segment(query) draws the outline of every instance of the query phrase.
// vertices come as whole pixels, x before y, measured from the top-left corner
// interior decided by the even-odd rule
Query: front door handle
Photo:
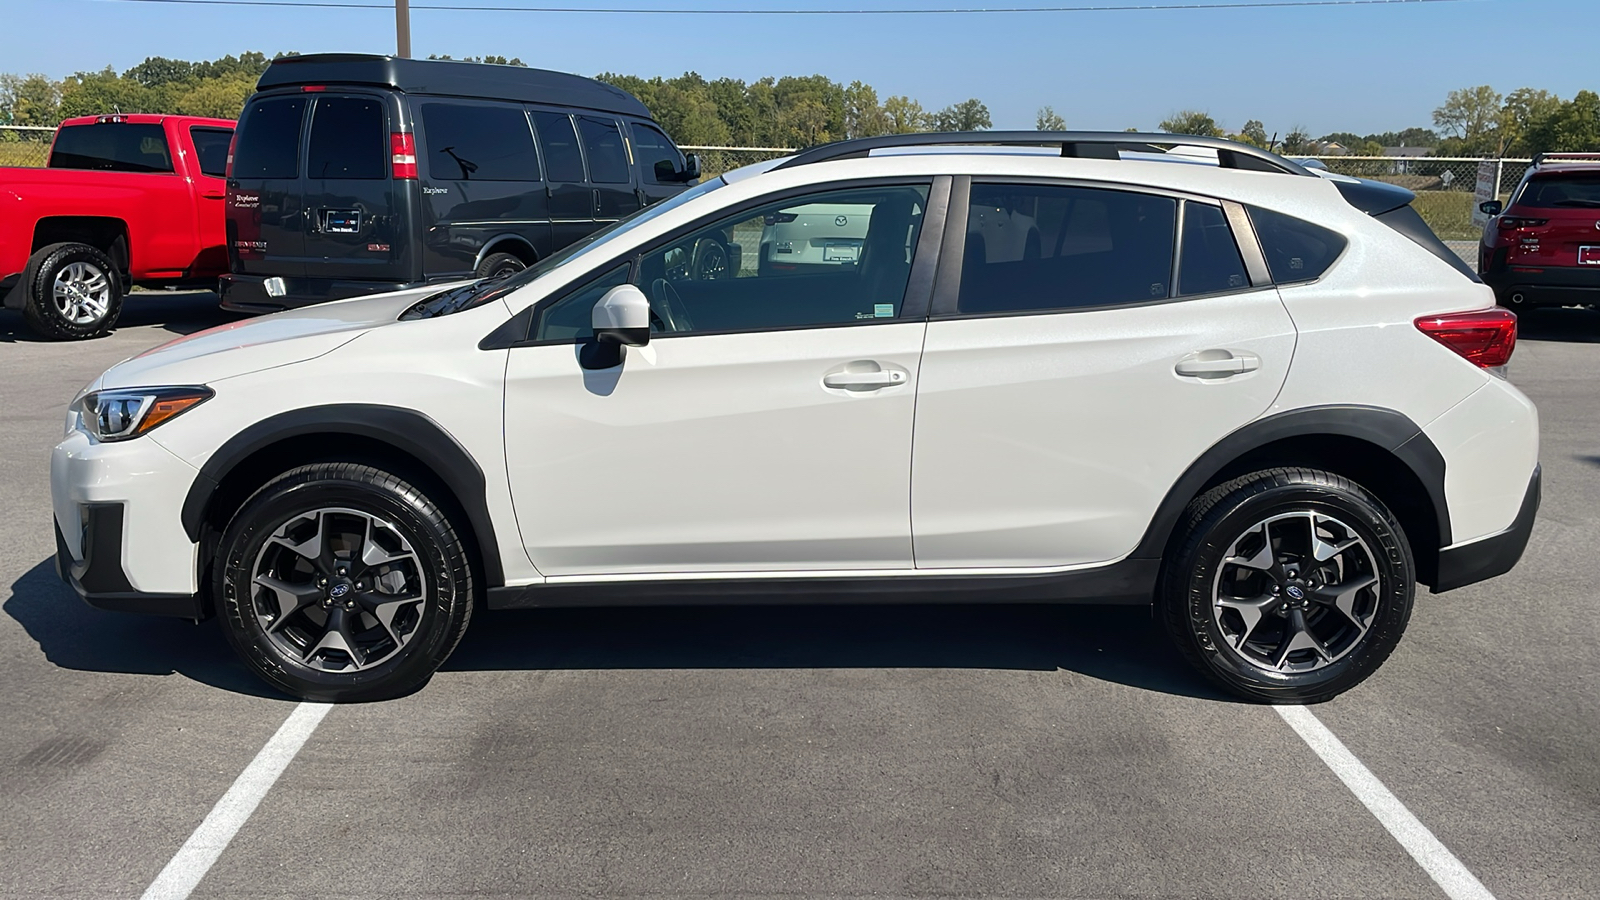
[[[1175,372],[1181,376],[1211,379],[1221,378],[1257,370],[1262,365],[1259,356],[1246,352],[1235,353],[1225,350],[1206,350],[1186,356],[1175,364]]]
[[[886,367],[874,361],[857,361],[848,364],[840,370],[827,373],[822,379],[824,387],[852,391],[870,391],[906,383],[908,377],[905,371],[895,367]]]

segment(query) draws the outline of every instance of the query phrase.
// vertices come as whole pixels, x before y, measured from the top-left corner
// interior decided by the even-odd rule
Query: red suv
[[[1600,153],[1551,153],[1539,155],[1505,207],[1496,199],[1479,206],[1489,217],[1480,246],[1479,271],[1484,281],[1494,289],[1499,303],[1517,310],[1539,306],[1600,305]]]

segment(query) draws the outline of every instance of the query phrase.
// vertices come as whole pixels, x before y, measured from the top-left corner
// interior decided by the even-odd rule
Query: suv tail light
[[[1502,216],[1498,221],[1498,229],[1503,230],[1513,230],[1543,226],[1547,224],[1548,219]]]
[[[1495,308],[1461,313],[1422,317],[1414,321],[1418,329],[1472,363],[1484,368],[1495,368],[1505,365],[1511,357],[1516,344],[1517,316],[1506,309]]]
[[[391,145],[393,176],[397,179],[418,179],[418,174],[414,134],[396,132],[391,134]]]
[[[227,153],[224,177],[231,180],[232,175],[232,171],[238,140],[238,129],[236,128],[232,133]]]

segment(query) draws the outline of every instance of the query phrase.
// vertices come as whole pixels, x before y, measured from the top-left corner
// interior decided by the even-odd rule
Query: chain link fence
[[[55,129],[47,127],[19,126],[0,126],[0,166],[42,167],[46,164],[51,140]]]
[[[752,164],[792,154],[797,150],[790,148],[766,147],[749,147],[682,145],[679,149],[687,153],[694,153],[700,158],[702,178],[712,178],[728,171]]]

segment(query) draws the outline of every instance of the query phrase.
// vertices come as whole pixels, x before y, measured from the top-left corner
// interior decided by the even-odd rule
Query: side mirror
[[[1492,217],[1500,214],[1503,209],[1503,204],[1498,200],[1490,200],[1479,203],[1479,208],[1484,214]]]
[[[698,155],[692,153],[685,156],[685,168],[681,179],[685,182],[695,181],[701,177],[701,164]]]
[[[598,342],[630,346],[643,346],[648,344],[650,336],[650,308],[648,299],[638,287],[627,283],[610,289],[594,306],[592,314],[592,326]]]

